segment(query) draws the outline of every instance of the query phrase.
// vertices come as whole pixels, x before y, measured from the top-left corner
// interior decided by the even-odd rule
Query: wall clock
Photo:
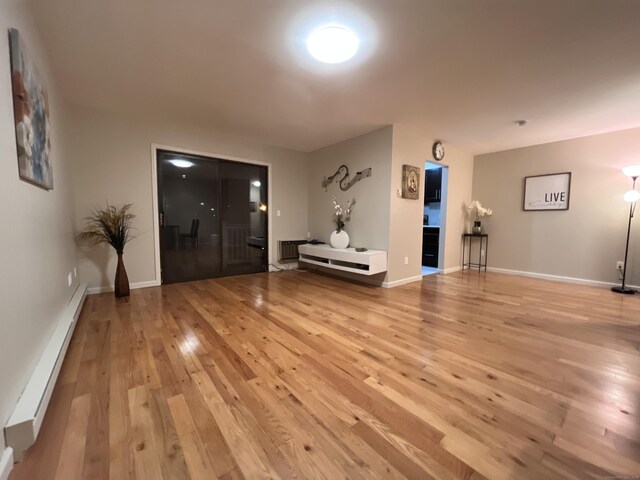
[[[432,152],[433,156],[436,161],[440,161],[444,158],[445,152],[442,142],[438,141],[435,141],[432,147]]]

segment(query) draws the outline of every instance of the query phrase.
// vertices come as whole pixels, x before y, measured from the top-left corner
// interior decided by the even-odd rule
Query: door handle
[[[162,212],[160,212],[160,216],[159,220],[160,224],[160,227],[164,227],[165,226],[164,221],[164,213]]]

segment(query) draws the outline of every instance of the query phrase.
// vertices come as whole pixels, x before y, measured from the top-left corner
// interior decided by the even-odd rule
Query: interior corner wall
[[[360,136],[309,153],[308,201],[309,209],[309,232],[311,237],[329,243],[330,232],[334,231],[332,199],[334,195],[340,205],[345,206],[347,202],[355,198],[357,203],[353,209],[351,220],[345,228],[350,237],[350,245],[382,250],[389,250],[389,195],[391,168],[392,136],[392,127],[388,126]],[[338,178],[325,189],[321,184],[323,178],[333,176],[342,164],[347,165],[351,179],[359,171],[371,168],[371,177],[362,179],[345,192],[340,189]],[[372,283],[382,283],[385,275],[370,279]],[[355,275],[360,280],[368,280],[361,275]],[[340,272],[342,276],[354,277]]]
[[[82,226],[84,217],[107,201],[113,204],[133,203],[134,223],[138,236],[126,246],[124,258],[129,278],[132,284],[156,281],[154,228],[151,150],[154,143],[180,149],[270,163],[272,203],[269,207],[272,224],[272,235],[270,242],[273,258],[277,260],[277,241],[307,238],[307,155],[301,152],[260,145],[235,137],[216,133],[197,125],[189,125],[168,119],[131,116],[78,106],[72,108],[70,117],[73,134],[72,164],[77,225]],[[83,247],[80,256],[80,269],[83,280],[92,288],[108,288],[113,285],[117,257],[109,246]],[[274,215],[278,209],[282,216]]]
[[[476,156],[472,196],[493,209],[493,215],[485,224],[490,237],[488,259],[490,267],[601,282],[620,283],[615,261],[623,260],[629,211],[629,205],[623,201],[623,194],[631,188],[632,181],[621,173],[622,166],[640,164],[640,128]],[[570,208],[566,211],[523,211],[523,177],[557,172],[571,172]],[[628,266],[628,283],[640,286],[640,224],[636,218],[632,230]]]
[[[393,155],[390,196],[389,261],[388,283],[400,282],[404,280],[418,278],[421,274],[423,213],[424,209],[424,161],[433,161],[432,146],[436,138],[425,131],[424,127],[411,124],[393,124]],[[447,204],[444,225],[446,231],[444,250],[444,271],[459,268],[461,261],[461,236],[466,228],[466,223],[464,206],[470,202],[471,198],[474,162],[473,155],[452,144],[445,143],[446,153],[441,165],[448,167]],[[402,199],[398,194],[402,179],[402,168],[404,164],[421,167],[420,200]],[[408,265],[404,263],[404,257],[408,257]]]
[[[0,0],[0,189],[4,201],[0,203],[0,215],[2,226],[0,257],[3,273],[0,277],[0,303],[2,310],[0,317],[0,429],[5,425],[67,305],[78,285],[77,279],[68,287],[67,276],[76,266],[76,251],[74,237],[74,213],[67,149],[66,108],[57,91],[37,28],[26,10],[25,2]],[[51,137],[51,158],[54,180],[54,190],[47,191],[19,179],[14,125],[8,37],[8,28],[17,28],[49,94]],[[4,435],[0,432],[0,458],[4,449]]]

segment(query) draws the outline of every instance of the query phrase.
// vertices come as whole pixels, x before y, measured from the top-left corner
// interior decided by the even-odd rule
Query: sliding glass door
[[[268,248],[267,167],[166,151],[157,151],[160,240],[162,283],[171,283],[189,281],[223,276],[266,271],[268,266]]]

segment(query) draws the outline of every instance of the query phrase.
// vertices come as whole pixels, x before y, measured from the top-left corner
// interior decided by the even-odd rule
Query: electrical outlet
[[[69,272],[67,279],[68,281],[68,286],[70,287],[72,284],[73,279],[72,276],[72,272]]]
[[[409,257],[404,257],[404,264],[407,265],[408,265],[409,261]]]
[[[624,268],[624,262],[622,261],[617,261],[616,264],[616,269],[619,270],[623,270]]]
[[[307,232],[307,238],[311,238],[311,236],[310,232]]]

